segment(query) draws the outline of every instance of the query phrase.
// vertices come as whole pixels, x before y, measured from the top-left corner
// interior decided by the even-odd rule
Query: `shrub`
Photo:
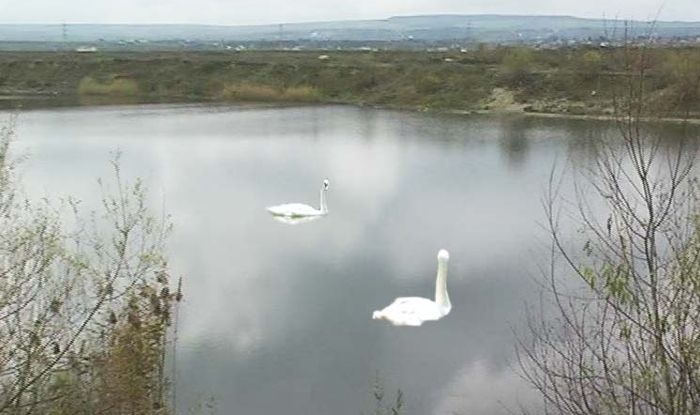
[[[81,79],[78,86],[78,94],[83,95],[100,95],[123,96],[134,96],[139,94],[139,88],[137,84],[134,80],[126,78],[114,78],[108,81],[100,81],[88,76]]]
[[[285,88],[278,88],[268,85],[240,82],[242,83],[230,84],[225,85],[221,95],[223,99],[242,101],[273,102],[285,101],[290,102],[310,102],[320,100],[320,95],[317,89],[311,86],[304,85]]]
[[[27,415],[32,413],[57,415],[101,413],[107,415],[128,413],[165,414],[165,379],[163,365],[170,312],[181,297],[180,290],[171,290],[163,244],[170,230],[170,223],[151,215],[145,204],[146,190],[139,181],[128,183],[121,178],[118,159],[113,161],[116,189],[103,188],[102,209],[85,215],[78,208],[78,204],[68,201],[65,211],[74,213],[68,227],[64,216],[46,200],[36,203],[23,197],[9,150],[13,130],[11,126],[0,130],[0,262],[3,266],[0,282],[0,410],[0,414]]]
[[[522,48],[513,48],[507,52],[502,61],[502,69],[507,83],[511,86],[518,86],[527,80],[528,74],[532,71],[534,63],[534,55],[532,49]]]

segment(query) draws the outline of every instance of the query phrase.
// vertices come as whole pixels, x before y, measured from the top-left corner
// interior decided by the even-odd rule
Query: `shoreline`
[[[444,115],[472,115],[523,116],[537,118],[549,118],[583,120],[615,121],[616,117],[611,115],[593,114],[569,114],[565,113],[526,111],[522,109],[505,108],[483,109],[468,109],[428,108],[417,106],[385,105],[362,103],[335,101],[302,102],[284,101],[233,101],[211,100],[189,100],[183,97],[164,97],[157,99],[127,99],[131,97],[120,97],[123,99],[107,99],[111,97],[95,97],[91,103],[81,102],[81,97],[77,96],[67,98],[44,94],[28,95],[0,96],[0,112],[13,112],[38,111],[56,109],[76,109],[80,108],[91,109],[105,107],[153,106],[160,105],[187,106],[236,107],[240,109],[281,108],[320,106],[349,106],[359,108],[364,108]],[[642,122],[657,122],[679,124],[700,125],[700,117],[681,118],[677,117],[643,117]],[[5,106],[1,104],[13,102],[17,105]]]
[[[0,109],[20,110],[138,104],[261,105],[272,106],[307,105],[343,105],[442,114],[515,114],[527,116],[593,120],[614,120],[613,105],[627,76],[613,49],[573,48],[553,50],[534,50],[516,47],[479,48],[465,52],[387,51],[368,52],[334,51],[322,56],[312,51],[257,51],[222,53],[204,52],[102,53],[79,55],[66,52],[43,53],[37,52],[0,52]],[[655,66],[649,72],[648,79],[649,121],[700,124],[700,93],[693,93],[695,71],[682,71],[685,66],[672,65],[666,62],[700,62],[700,49],[679,50],[653,49]]]
[[[371,108],[383,110],[393,110],[411,112],[456,115],[490,115],[507,116],[505,115],[545,118],[572,119],[585,120],[614,121],[617,119],[613,115],[592,114],[581,114],[551,113],[509,109],[477,109],[471,110],[449,109],[436,109],[416,107],[396,106],[390,105],[386,106],[371,104],[362,104],[335,102],[321,103],[316,105],[348,105],[363,108]],[[686,123],[692,125],[700,125],[700,117],[690,117],[686,119],[678,117],[643,117],[640,121],[649,122],[658,122],[678,124]]]

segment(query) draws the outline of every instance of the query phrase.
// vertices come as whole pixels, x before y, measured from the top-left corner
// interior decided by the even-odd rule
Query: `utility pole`
[[[68,29],[67,25],[65,21],[63,21],[61,25],[61,34],[62,44],[61,46],[56,48],[56,50],[66,49],[68,48],[67,44],[68,40]]]

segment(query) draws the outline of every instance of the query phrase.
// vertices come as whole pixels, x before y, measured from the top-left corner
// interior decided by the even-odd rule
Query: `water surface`
[[[121,150],[125,175],[143,177],[154,194],[154,205],[171,213],[176,230],[168,246],[174,273],[184,276],[185,303],[181,308],[177,360],[177,397],[179,414],[212,400],[217,414],[354,414],[372,412],[371,383],[379,377],[390,397],[398,387],[405,393],[407,414],[502,414],[537,399],[513,370],[514,334],[523,320],[525,302],[535,299],[538,257],[547,238],[539,224],[544,218],[541,200],[554,161],[586,156],[590,136],[610,127],[606,122],[502,116],[444,116],[342,107],[258,108],[183,106],[137,106],[92,109],[67,109],[25,112],[19,116],[17,149],[29,156],[22,169],[31,194],[57,196],[71,194],[90,202],[98,200],[96,177],[109,177],[110,151]],[[401,295],[433,296],[437,252],[442,247],[451,252],[448,286],[453,308],[450,316],[419,328],[397,328],[371,319],[371,313]],[[328,197],[329,215],[321,220],[292,227],[275,221],[264,211],[265,206],[285,202],[318,203],[318,191],[325,177],[332,181]]]

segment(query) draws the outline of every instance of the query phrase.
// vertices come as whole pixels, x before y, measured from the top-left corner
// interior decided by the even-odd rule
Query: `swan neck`
[[[436,282],[435,301],[440,308],[449,310],[451,306],[447,290],[446,282],[448,266],[448,262],[445,260],[438,260],[438,266]]]
[[[320,191],[320,209],[321,213],[327,213],[328,211],[326,199],[326,189],[322,188]]]

